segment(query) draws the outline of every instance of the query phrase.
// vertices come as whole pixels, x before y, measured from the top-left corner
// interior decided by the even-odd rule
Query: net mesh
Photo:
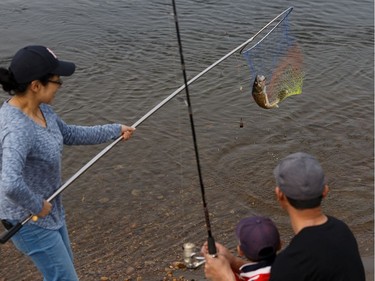
[[[286,98],[293,95],[302,94],[302,89],[304,76],[303,67],[303,58],[301,50],[296,40],[291,31],[289,22],[291,13],[277,21],[260,40],[242,53],[245,58],[250,70],[250,78],[252,87],[257,75],[263,75],[266,79],[266,87],[264,91],[267,95],[269,103],[277,103],[282,101]]]

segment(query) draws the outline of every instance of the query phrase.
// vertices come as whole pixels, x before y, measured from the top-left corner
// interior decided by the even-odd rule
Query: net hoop
[[[248,51],[254,48],[259,44],[271,33],[283,22],[292,11],[293,9],[293,7],[289,7],[289,8],[285,10],[273,19],[266,25],[255,34],[252,38],[253,39],[263,32],[265,30],[271,26],[272,24],[278,20],[279,20],[263,37],[252,46],[245,51]],[[250,44],[252,40],[245,45],[239,50],[240,55],[241,54],[243,53],[245,48]]]

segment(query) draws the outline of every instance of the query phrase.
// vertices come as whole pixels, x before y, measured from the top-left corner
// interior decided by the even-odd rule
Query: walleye
[[[269,101],[268,96],[266,92],[266,80],[265,76],[261,75],[257,75],[254,81],[252,92],[252,95],[256,103],[261,107],[266,109],[277,108],[278,108],[278,104],[280,100],[279,98],[275,98],[277,99],[271,103]]]

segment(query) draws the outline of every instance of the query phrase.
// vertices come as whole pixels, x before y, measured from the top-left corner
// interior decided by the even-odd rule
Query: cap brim
[[[58,75],[61,76],[71,76],[74,72],[76,67],[74,63],[63,61],[59,61],[57,68],[54,70],[52,74]]]

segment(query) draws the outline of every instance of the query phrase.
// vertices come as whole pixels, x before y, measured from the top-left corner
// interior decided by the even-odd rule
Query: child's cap
[[[237,225],[236,230],[236,235],[239,241],[240,247],[244,253],[247,258],[253,261],[257,261],[266,259],[271,257],[275,255],[280,245],[280,236],[278,231],[275,225],[271,219],[265,217],[257,216],[242,219]]]

